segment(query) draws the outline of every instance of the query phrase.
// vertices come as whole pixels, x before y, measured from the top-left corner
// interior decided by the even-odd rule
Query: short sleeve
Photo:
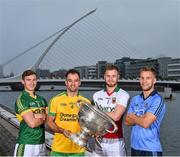
[[[78,99],[82,100],[88,103],[88,104],[92,104],[92,102],[88,99],[82,96],[79,96]]]
[[[48,110],[48,115],[51,116],[55,116],[56,114],[56,109],[57,107],[56,102],[57,102],[55,98],[52,98],[49,103]]]
[[[150,113],[154,114],[157,118],[163,108],[164,105],[163,100],[161,97],[157,97],[155,98],[154,98],[153,102],[150,107],[147,111],[148,112],[152,112]]]
[[[128,93],[124,92],[123,94],[119,94],[117,97],[117,104],[123,105],[125,108],[127,107],[128,103],[130,97]]]
[[[16,100],[15,107],[15,112],[18,114],[20,114],[25,111],[29,109],[30,109],[30,107],[28,101],[26,100],[25,99],[23,96],[19,96]]]
[[[48,108],[48,104],[45,98],[43,98],[43,100],[46,108],[47,106]]]

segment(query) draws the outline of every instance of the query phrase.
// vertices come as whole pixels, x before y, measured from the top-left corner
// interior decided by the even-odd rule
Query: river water
[[[161,131],[160,133],[161,141],[163,149],[163,155],[168,156],[180,156],[180,92],[175,92],[176,96],[175,100],[165,100],[166,105],[167,107],[167,111],[161,126]],[[1,104],[5,105],[13,110],[14,110],[14,104],[15,100],[19,94],[19,92],[15,91],[0,91],[0,104]],[[128,155],[130,155],[130,135],[131,127],[124,126],[124,134]],[[60,92],[61,91],[38,91],[38,94],[44,96],[48,102],[50,98]],[[91,99],[94,92],[90,91],[81,91],[82,94],[88,98]],[[139,91],[129,91],[130,96],[133,96],[139,94]],[[163,96],[163,93],[159,93],[162,94]]]

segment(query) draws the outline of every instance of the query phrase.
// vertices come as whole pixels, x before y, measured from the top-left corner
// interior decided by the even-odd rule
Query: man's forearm
[[[106,112],[107,115],[115,121],[118,121],[120,118],[121,117],[114,112],[116,111],[111,111],[113,112]]]
[[[125,119],[125,123],[128,127],[129,126],[135,125],[135,123],[133,119],[128,115],[127,115]]]
[[[131,120],[135,123],[133,124],[136,124],[144,128],[148,128],[149,126],[146,120],[144,115],[138,116],[133,113],[132,113],[128,115],[130,119],[133,119]]]
[[[119,121],[123,115],[125,111],[125,107],[124,106],[119,104],[120,105],[116,105],[115,110],[110,112],[107,112],[105,113],[115,121]]]
[[[39,126],[45,122],[45,120],[41,118],[35,118],[30,122],[29,121],[28,126],[32,128],[35,128]]]
[[[53,132],[58,133],[62,133],[63,135],[64,129],[59,127],[53,122],[51,122],[47,121],[47,123],[49,127]]]

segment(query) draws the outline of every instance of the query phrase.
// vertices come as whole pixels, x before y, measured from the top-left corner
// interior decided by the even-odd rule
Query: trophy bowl
[[[114,121],[107,115],[101,111],[99,110],[94,106],[84,101],[80,100],[77,104],[80,108],[78,115],[78,120],[81,130],[80,132],[73,134],[72,134],[68,137],[74,142],[79,145],[79,146],[84,147],[88,150],[88,140],[91,136],[96,137],[100,137],[106,134],[107,133],[115,133],[118,129],[118,128]]]

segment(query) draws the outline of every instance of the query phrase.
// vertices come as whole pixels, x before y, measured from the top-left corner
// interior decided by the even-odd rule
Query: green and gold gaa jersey
[[[34,98],[30,96],[28,92],[24,91],[19,95],[15,103],[15,110],[17,118],[18,119],[20,123],[19,134],[17,139],[17,143],[20,144],[41,144],[45,142],[45,129],[44,124],[41,125],[35,128],[30,128],[24,120],[22,116],[26,113],[30,111],[31,111],[35,114],[40,114],[38,113],[45,114],[46,112],[47,103],[46,101],[43,97],[36,95]]]
[[[80,131],[80,127],[78,122],[78,118],[79,106],[77,106],[77,101],[80,99],[90,103],[90,101],[82,96],[78,94],[77,96],[72,97],[68,96],[66,92],[64,92],[54,97],[50,100],[48,115],[50,116],[54,116],[56,125],[64,129],[69,130],[73,133],[76,133]],[[56,152],[67,153],[80,153],[85,151],[84,148],[82,148],[60,133],[55,133],[55,134],[52,146],[52,150]]]

